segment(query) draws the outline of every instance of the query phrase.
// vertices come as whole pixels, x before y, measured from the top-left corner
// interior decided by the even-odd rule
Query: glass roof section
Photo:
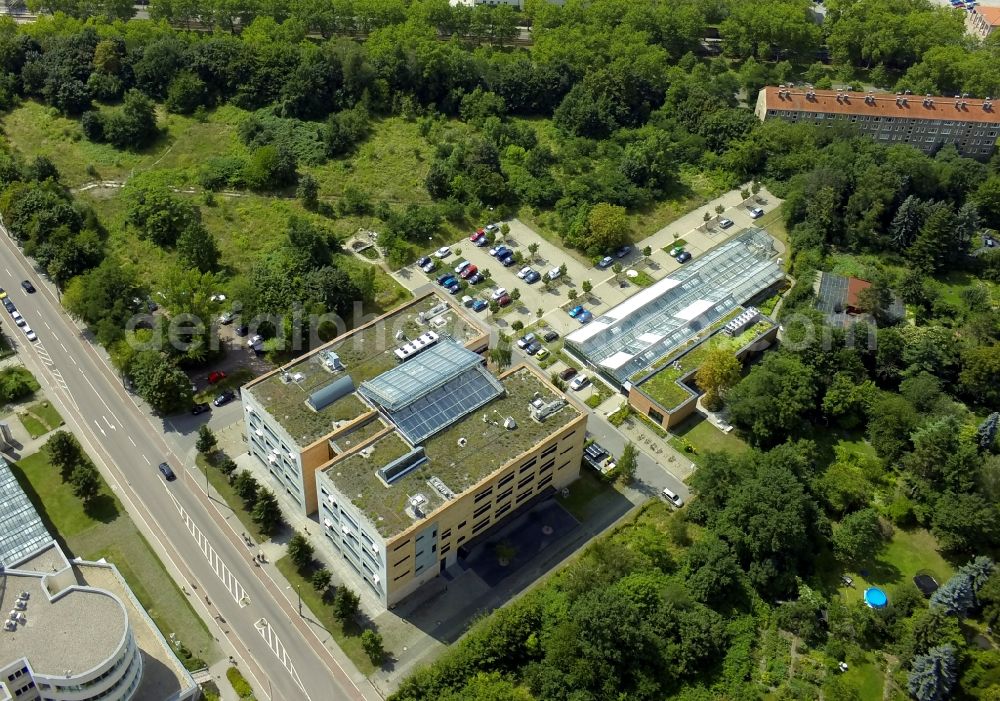
[[[361,394],[388,411],[399,410],[435,389],[447,383],[470,368],[476,367],[482,363],[482,356],[450,340],[442,340],[435,345],[395,367],[370,380],[363,382],[360,388]]]
[[[568,335],[566,339],[569,348],[623,384],[631,376],[652,363],[758,293],[782,279],[783,272],[773,259],[775,251],[773,239],[761,229],[750,229],[717,247],[595,319],[588,325]]]
[[[0,565],[17,562],[47,543],[53,540],[27,496],[21,488],[6,460],[0,457]]]

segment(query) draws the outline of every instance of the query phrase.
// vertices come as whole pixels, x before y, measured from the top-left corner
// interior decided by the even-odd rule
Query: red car
[[[211,385],[217,383],[226,378],[226,373],[222,371],[214,371],[208,374],[208,381]]]
[[[477,230],[477,231],[470,235],[469,240],[475,242],[485,235],[485,231],[482,229]]]
[[[460,273],[460,277],[464,279],[468,279],[473,275],[478,272],[478,268],[473,264],[468,266]]]
[[[497,302],[500,307],[504,307],[509,305],[512,300],[509,294],[505,294],[497,299]]]

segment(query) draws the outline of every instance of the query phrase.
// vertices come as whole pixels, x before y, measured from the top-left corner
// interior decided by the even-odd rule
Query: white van
[[[683,499],[678,495],[668,488],[664,488],[660,495],[675,507],[679,508],[683,506]]]

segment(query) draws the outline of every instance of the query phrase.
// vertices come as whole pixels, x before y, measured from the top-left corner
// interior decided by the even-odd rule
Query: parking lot
[[[648,283],[661,279],[682,265],[668,253],[678,242],[695,258],[754,224],[738,190],[734,190],[670,223],[655,233],[633,244],[631,253],[618,261],[624,268],[622,275],[616,274],[611,267],[604,269],[585,265],[517,219],[507,221],[510,231],[506,237],[495,236],[489,246],[478,247],[467,237],[451,246],[452,253],[443,259],[434,258],[437,268],[431,273],[425,273],[414,265],[397,273],[397,279],[412,289],[455,269],[458,264],[467,260],[480,271],[489,270],[489,279],[473,286],[465,287],[455,296],[459,299],[467,295],[489,301],[492,292],[500,287],[508,291],[518,290],[520,297],[495,315],[489,315],[489,320],[508,334],[514,322],[519,321],[527,328],[539,322],[563,335],[580,326],[566,311],[580,304],[595,317],[636,293],[640,287],[629,276],[629,269],[640,273],[639,280]],[[518,278],[518,271],[526,265],[544,276],[548,271],[565,264],[566,273],[546,287],[541,280],[532,284]],[[506,267],[489,253],[490,248],[500,244],[521,254],[525,262]],[[727,228],[705,226],[703,216],[706,211],[715,216],[715,207],[720,204],[725,208],[722,217],[732,220],[733,225]],[[765,190],[760,190],[759,202],[753,203],[767,213],[781,203]],[[589,279],[592,289],[588,295],[583,292],[583,283]],[[646,246],[652,249],[648,258],[641,254]],[[528,253],[532,244],[538,246],[535,255]],[[569,297],[570,290],[575,290],[575,300]]]

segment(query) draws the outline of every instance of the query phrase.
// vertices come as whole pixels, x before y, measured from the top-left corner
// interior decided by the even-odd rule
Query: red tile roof
[[[829,90],[815,90],[797,87],[787,88],[768,86],[763,89],[766,109],[846,115],[867,115],[934,120],[952,120],[965,122],[1000,123],[1000,105],[980,99],[933,96],[929,98],[917,95],[895,95],[891,93],[870,93]]]
[[[859,310],[859,296],[861,291],[869,288],[873,285],[871,283],[854,277],[849,277],[848,282],[846,301],[846,305],[848,309],[855,310]]]
[[[974,13],[982,16],[986,23],[992,26],[1000,26],[1000,7],[975,7]]]

